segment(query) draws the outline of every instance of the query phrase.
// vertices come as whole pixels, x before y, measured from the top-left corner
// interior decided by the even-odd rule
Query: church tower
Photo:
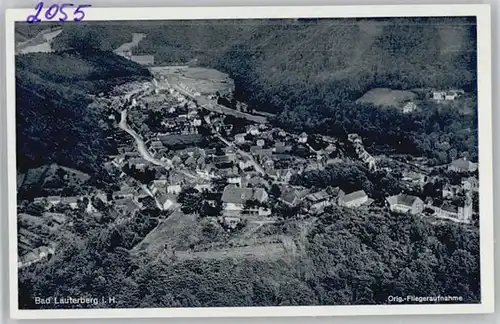
[[[461,220],[466,223],[470,223],[472,220],[473,209],[472,204],[472,199],[470,195],[470,193],[467,193],[463,208],[459,208],[460,216],[459,214],[460,220]]]

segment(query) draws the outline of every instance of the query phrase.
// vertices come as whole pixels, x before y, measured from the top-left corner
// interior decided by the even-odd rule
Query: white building
[[[402,194],[398,194],[400,195],[392,196],[386,199],[390,206],[390,211],[398,213],[405,213],[418,214],[422,212],[424,208],[424,202],[419,198],[415,196],[408,195]]]
[[[338,201],[338,205],[345,207],[352,208],[358,207],[368,202],[369,200],[368,196],[366,194],[363,190],[359,190],[339,197]]]
[[[182,188],[180,185],[168,185],[167,188],[167,193],[174,194],[179,194],[181,192]]]

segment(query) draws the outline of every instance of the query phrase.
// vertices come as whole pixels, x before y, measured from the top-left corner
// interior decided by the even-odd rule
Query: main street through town
[[[138,151],[144,159],[153,164],[159,166],[163,167],[167,169],[172,169],[172,161],[166,158],[163,160],[159,160],[154,157],[148,150],[141,136],[134,131],[127,123],[127,109],[123,109],[121,112],[121,119],[119,123],[120,128],[125,131],[133,137],[137,145],[136,144]],[[198,178],[197,176],[184,170],[175,169],[177,170],[175,171],[183,174],[188,177],[193,178]]]

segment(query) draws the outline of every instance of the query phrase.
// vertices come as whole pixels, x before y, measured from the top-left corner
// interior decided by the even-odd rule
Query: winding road
[[[147,149],[145,144],[142,138],[132,129],[128,126],[127,121],[127,110],[125,109],[121,111],[121,119],[119,123],[119,127],[123,130],[130,134],[135,140],[137,145],[138,150],[142,157],[149,162],[155,165],[160,166],[167,168],[172,168],[172,161],[168,159],[162,161],[155,159],[152,155]]]

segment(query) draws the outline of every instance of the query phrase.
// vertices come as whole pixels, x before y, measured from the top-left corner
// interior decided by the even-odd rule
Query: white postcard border
[[[11,317],[17,319],[94,318],[152,318],[171,317],[175,318],[212,317],[281,317],[304,316],[400,315],[409,314],[451,314],[492,313],[494,309],[493,192],[492,112],[491,65],[491,18],[489,5],[478,4],[476,5],[399,5],[377,6],[316,6],[306,7],[300,6],[278,7],[158,7],[135,8],[90,8],[86,9],[87,21],[215,19],[240,19],[313,17],[328,18],[363,17],[412,17],[477,16],[478,106],[479,125],[478,129],[479,153],[480,203],[480,249],[481,303],[476,304],[416,305],[373,305],[351,306],[243,307],[197,308],[98,309],[52,310],[18,310],[17,235],[16,177],[15,78],[15,58],[14,25],[15,21],[25,21],[26,17],[33,13],[34,9],[6,9],[6,38],[7,136],[8,170],[9,264],[10,303]]]

